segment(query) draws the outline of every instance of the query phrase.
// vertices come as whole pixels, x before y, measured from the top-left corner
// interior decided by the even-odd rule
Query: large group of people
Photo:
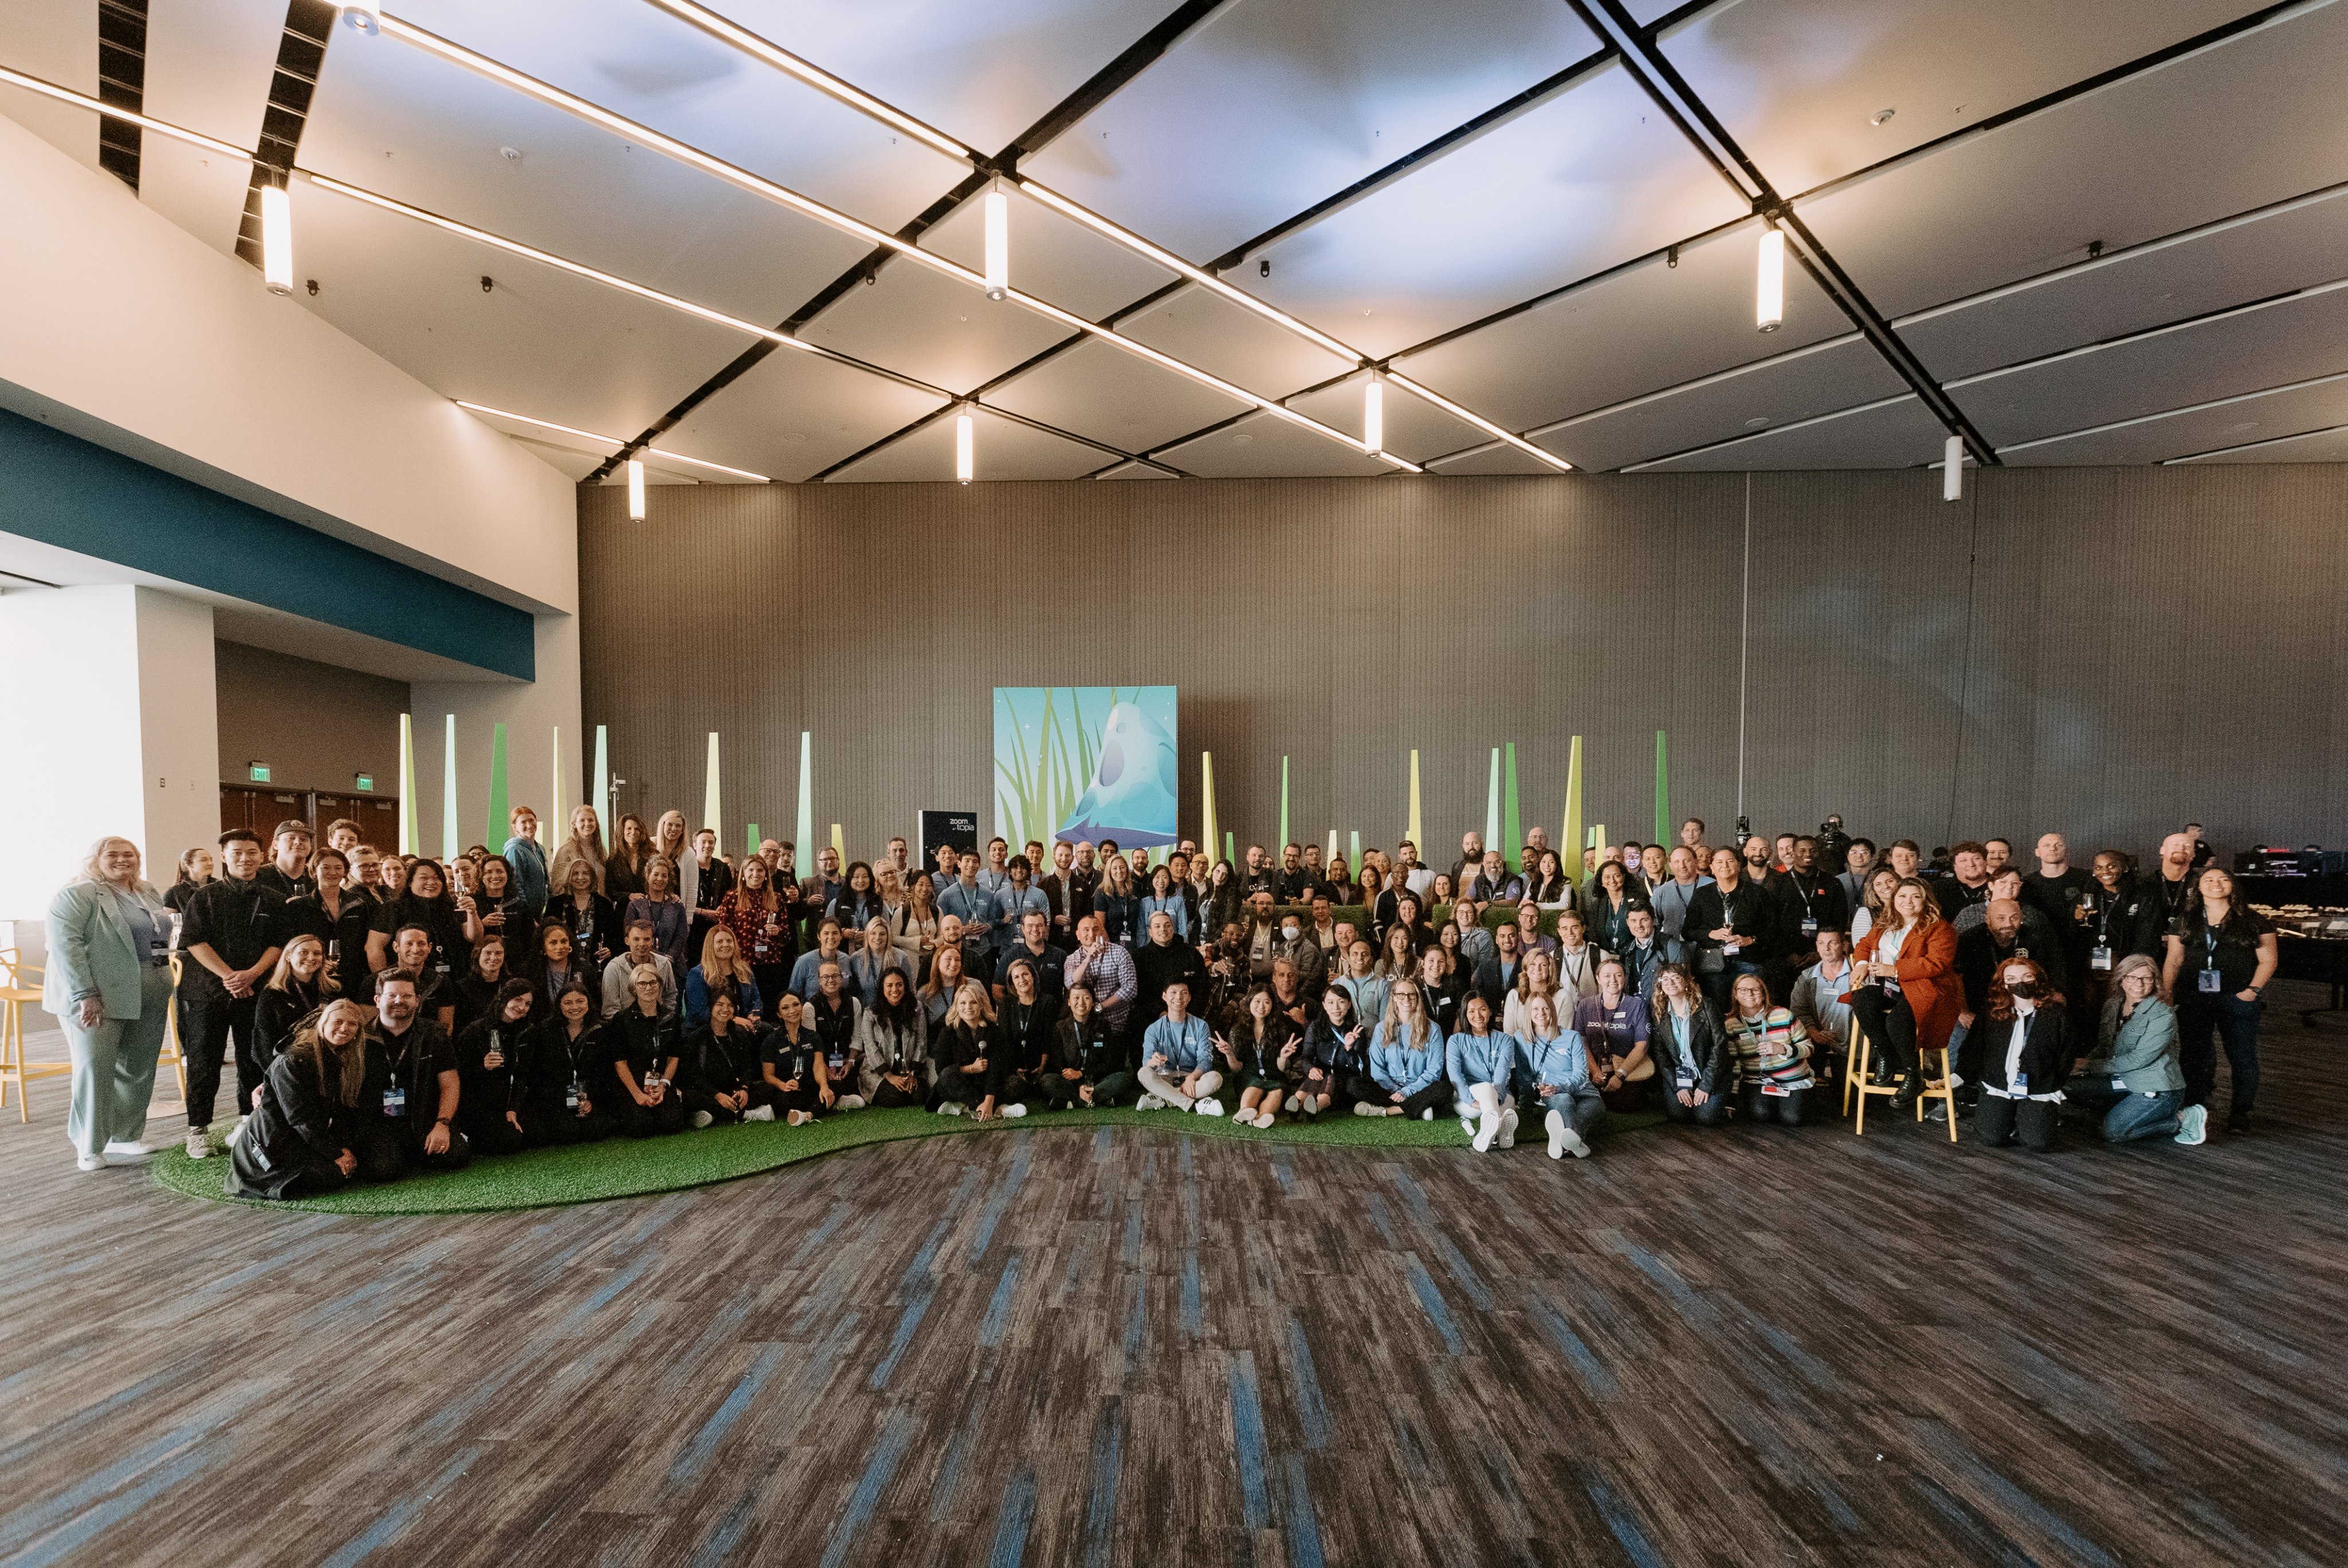
[[[2248,1131],[2257,1091],[2260,999],[2277,966],[2277,939],[2192,829],[2169,837],[2148,869],[2108,848],[2080,868],[2060,834],[2041,835],[2026,865],[2001,837],[1925,852],[1823,830],[1713,845],[1693,817],[1672,844],[1625,844],[1565,856],[1536,828],[1513,858],[1468,832],[1448,870],[1421,861],[1416,845],[1324,859],[1317,845],[1250,846],[1237,863],[1184,844],[1128,851],[1110,842],[942,846],[921,865],[896,836],[869,863],[822,846],[807,875],[785,841],[730,859],[680,814],[621,817],[608,844],[596,811],[581,805],[551,847],[529,807],[515,810],[508,842],[441,861],[378,851],[350,821],[224,833],[156,888],[129,839],[102,839],[49,909],[46,1007],[65,1022],[75,1066],[68,1133],[84,1170],[140,1156],[166,1013],[175,1007],[187,1077],[185,1153],[228,1159],[228,1190],[261,1199],[312,1195],[535,1147],[900,1107],[988,1120],[1109,1105],[1226,1117],[1251,1129],[1336,1115],[1457,1120],[1473,1149],[1508,1148],[1536,1113],[1551,1158],[1585,1155],[1606,1112],[1653,1112],[1694,1127],[1826,1120],[1862,1036],[1867,1072],[1903,1111],[1946,1075],[1934,1113],[1969,1119],[1982,1143],[2049,1149],[2068,1118],[2112,1140],[2204,1141],[2220,1047],[2230,1073],[2228,1128]],[[224,1062],[234,1061],[234,1119],[215,1135]]]

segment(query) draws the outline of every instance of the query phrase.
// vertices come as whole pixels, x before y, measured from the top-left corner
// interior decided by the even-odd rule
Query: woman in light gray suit
[[[44,1007],[64,1025],[73,1066],[67,1131],[83,1171],[105,1168],[110,1156],[137,1159],[149,1153],[142,1142],[172,988],[169,959],[173,918],[155,888],[143,880],[139,848],[128,839],[109,835],[94,844],[79,875],[55,896],[47,913]]]

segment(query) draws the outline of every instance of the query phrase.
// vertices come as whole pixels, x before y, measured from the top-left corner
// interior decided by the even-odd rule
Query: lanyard
[[[2205,960],[2202,968],[2216,968],[2215,958],[2219,940],[2219,931],[2218,927],[2205,927]]]

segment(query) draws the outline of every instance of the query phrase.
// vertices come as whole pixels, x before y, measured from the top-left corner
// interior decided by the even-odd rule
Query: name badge
[[[2199,989],[2201,993],[2213,994],[2219,992],[2222,988],[2221,979],[2219,971],[2211,968],[2203,968],[2199,973]]]
[[[1815,917],[1807,917],[1801,922],[1800,928],[1803,935],[1811,937],[1815,937],[1819,928],[1819,924]]]
[[[2028,1075],[2024,1072],[2018,1072],[2013,1075],[2012,1085],[2012,1091],[2015,1098],[2025,1098],[2028,1093]]]
[[[396,1084],[386,1089],[383,1094],[383,1113],[388,1117],[404,1117],[406,1112],[406,1092],[404,1088]]]
[[[2125,1079],[2118,1075],[2115,1075],[2112,1080],[2112,1086],[2114,1090],[2122,1093],[2127,1092]],[[2155,1091],[2147,1091],[2150,1093]]]
[[[1725,956],[1734,957],[1740,951],[1742,944],[1738,941],[1731,940],[1724,942],[1722,950]]]
[[[149,938],[149,963],[158,967],[165,965],[169,960],[170,948],[168,938],[157,934]]]
[[[2099,971],[2108,971],[2112,967],[2112,949],[2107,946],[2096,946],[2090,948],[2090,966],[2092,969]]]
[[[1681,1090],[1688,1090],[1694,1088],[1696,1081],[1694,1076],[1690,1071],[1683,1070],[1676,1073],[1676,1087]]]

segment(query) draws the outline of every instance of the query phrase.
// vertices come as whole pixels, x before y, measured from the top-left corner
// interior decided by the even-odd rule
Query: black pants
[[[1995,1148],[2017,1141],[2024,1150],[2043,1153],[2054,1146],[2059,1128],[2059,1104],[2032,1100],[2013,1100],[2001,1095],[1984,1092],[1980,1096],[1974,1120],[1976,1137],[1983,1146]]]
[[[1400,1102],[1400,1112],[1407,1119],[1418,1119],[1428,1110],[1449,1115],[1456,1102],[1456,1091],[1447,1079],[1439,1077],[1435,1082]],[[1345,1084],[1346,1092],[1356,1102],[1365,1102],[1383,1108],[1395,1105],[1391,1091],[1368,1076],[1355,1076]]]
[[[1747,1092],[1745,1103],[1745,1115],[1747,1120],[1758,1123],[1776,1122],[1789,1127],[1801,1125],[1809,1092],[1807,1089],[1792,1091],[1781,1096],[1766,1094],[1760,1085],[1755,1085]]]
[[[1722,1094],[1713,1093],[1700,1105],[1684,1105],[1679,1102],[1676,1087],[1664,1090],[1662,1096],[1662,1106],[1668,1120],[1673,1122],[1712,1126],[1720,1124],[1727,1116],[1729,1100]]]
[[[799,1087],[788,1090],[778,1089],[770,1084],[767,1086],[768,1101],[780,1117],[797,1110],[811,1115],[819,1113],[823,1108],[819,1089],[811,1073],[798,1080]]]
[[[429,1120],[417,1123],[413,1118],[382,1118],[382,1126],[366,1122],[354,1128],[349,1145],[357,1162],[356,1179],[366,1183],[392,1183],[421,1171],[458,1171],[470,1163],[471,1146],[461,1129],[450,1127],[448,1148],[438,1156],[425,1153],[424,1141],[433,1124]]]
[[[2258,1037],[2262,1001],[2243,1002],[2232,993],[2206,994],[2187,991],[2182,981],[2198,978],[2198,971],[2188,970],[2181,976],[2177,1010],[2180,1039],[2180,1068],[2185,1080],[2185,1103],[2208,1106],[2215,1093],[2218,1073],[2218,1050],[2211,1034],[2223,1048],[2230,1071],[2230,1120],[2247,1120],[2254,1104],[2259,1081]]]
[[[1046,1092],[1043,1087],[1041,1075],[1014,1071],[991,1071],[987,1074],[986,1093],[994,1099],[997,1112],[1013,1104],[1042,1104],[1047,1100]]]
[[[515,1153],[531,1145],[527,1132],[516,1127],[500,1113],[469,1117],[460,1112],[458,1124],[475,1155],[488,1156]]]
[[[1904,996],[1888,992],[1880,984],[1871,984],[1852,988],[1850,1007],[1871,1044],[1882,1060],[1902,1075],[1913,1074],[1918,1067],[1917,1033],[1914,1014]]]
[[[642,1138],[677,1132],[687,1125],[687,1115],[683,1098],[671,1088],[656,1106],[643,1106],[631,1097],[613,1104],[615,1131],[625,1136]]]
[[[253,1091],[264,1081],[266,1065],[258,1059],[253,1038],[257,996],[235,999],[207,975],[181,989],[178,1022],[188,1078],[187,1108],[191,1128],[204,1128],[212,1121],[225,1056],[233,1036],[237,1084],[236,1111],[241,1115],[252,1110]]]
[[[520,1113],[530,1147],[557,1146],[600,1141],[612,1135],[614,1130],[613,1120],[606,1107],[590,1098],[591,1114],[582,1116],[561,1106],[550,1109],[525,1108]]]
[[[885,1109],[928,1105],[930,1100],[929,1092],[921,1086],[919,1076],[915,1074],[912,1091],[901,1090],[884,1076],[880,1081],[869,1102],[873,1108]]]
[[[682,1097],[688,1119],[705,1112],[711,1116],[713,1124],[723,1125],[740,1122],[745,1112],[757,1103],[756,1097],[745,1102],[743,1111],[736,1111],[729,1104],[721,1102],[715,1093],[689,1091]]]

